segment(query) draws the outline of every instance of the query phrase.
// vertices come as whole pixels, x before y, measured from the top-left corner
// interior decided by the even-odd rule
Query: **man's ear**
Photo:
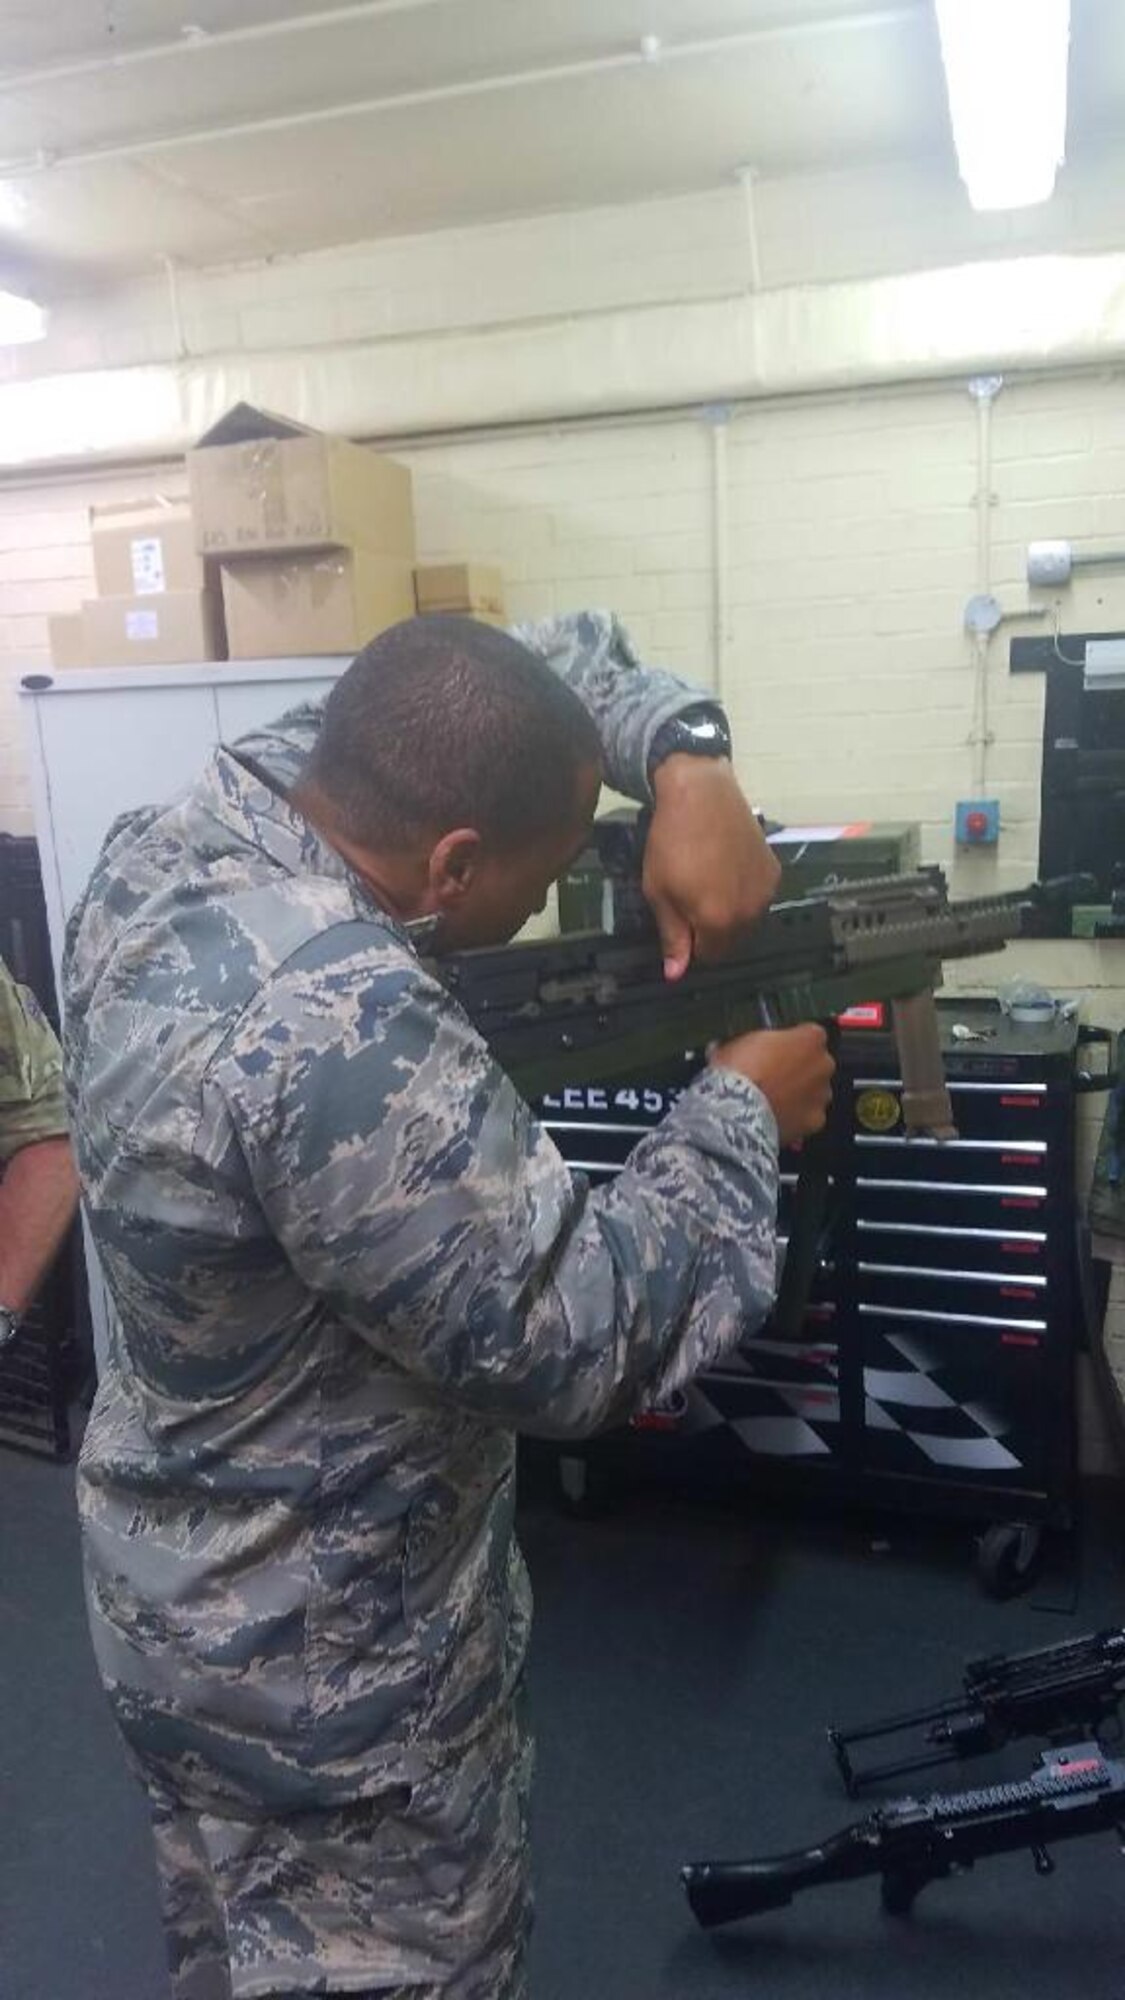
[[[478,878],[483,854],[482,836],[473,828],[460,828],[443,835],[431,852],[428,865],[430,899],[434,912],[451,911],[459,906]]]

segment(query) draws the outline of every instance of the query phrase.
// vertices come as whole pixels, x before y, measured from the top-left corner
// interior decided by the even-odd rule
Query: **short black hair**
[[[509,634],[468,617],[442,614],[416,618],[382,632],[361,651],[327,697],[320,734],[297,786],[312,785],[336,812],[342,832],[371,849],[398,850],[418,837],[473,825],[496,849],[509,850],[568,824],[574,818],[580,773],[601,762],[600,741],[592,719],[576,694],[538,657]]]

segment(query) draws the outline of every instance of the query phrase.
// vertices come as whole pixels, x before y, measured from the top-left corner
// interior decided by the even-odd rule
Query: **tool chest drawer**
[[[962,1140],[1044,1141],[1051,1136],[1051,1109],[1049,1087],[1043,1076],[1030,1075],[1024,1082],[1017,1073],[1007,1078],[974,1081],[964,1077],[948,1079],[949,1094],[958,1134]],[[881,1093],[898,1105],[901,1120],[900,1084],[893,1076],[858,1076],[852,1082],[858,1108],[881,1106]],[[889,1103],[881,1115],[890,1116]]]
[[[959,1137],[941,1142],[930,1138],[882,1137],[859,1132],[854,1140],[858,1171],[871,1180],[919,1181],[973,1185],[979,1182],[1010,1185],[1016,1191],[1043,1184],[1049,1141]]]
[[[1039,1278],[1045,1272],[1048,1236],[1045,1229],[1007,1229],[871,1219],[859,1214],[856,1219],[857,1255],[861,1265],[865,1262],[920,1271],[936,1269],[955,1275],[974,1273],[998,1273],[1010,1280],[1023,1281],[1030,1273]]]
[[[937,1224],[953,1228],[1002,1230],[1009,1224],[1022,1230],[1046,1230],[1050,1191],[1045,1176],[1037,1182],[906,1179],[875,1177],[860,1172],[853,1180],[856,1213],[874,1224],[882,1220],[899,1226]]]
[[[952,1314],[1007,1314],[1017,1318],[1041,1317],[1049,1281],[1043,1272],[1013,1274],[995,1271],[975,1271],[962,1268],[877,1262],[860,1257],[855,1264],[857,1297],[870,1303],[907,1307],[915,1305]]]

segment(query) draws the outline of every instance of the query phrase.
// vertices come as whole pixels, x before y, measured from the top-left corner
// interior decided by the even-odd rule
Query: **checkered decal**
[[[1003,1441],[1008,1421],[983,1403],[960,1401],[955,1392],[955,1374],[936,1341],[897,1333],[879,1336],[885,1352],[882,1364],[864,1369],[865,1417],[870,1459],[882,1469],[921,1472],[929,1465],[985,1476],[1020,1472],[1022,1463]],[[797,1346],[765,1340],[748,1340],[730,1364],[693,1384],[679,1429],[694,1433],[723,1425],[749,1452],[777,1458],[824,1458],[837,1451],[840,1416],[837,1349],[828,1343]]]
[[[1002,1441],[1010,1420],[982,1402],[960,1402],[954,1392],[954,1371],[938,1343],[912,1334],[897,1333],[880,1336],[894,1365],[864,1369],[865,1421],[868,1429],[896,1433],[933,1465],[980,1473],[1007,1473],[1022,1470],[1021,1461]]]
[[[749,1453],[784,1458],[829,1457],[836,1449],[840,1416],[837,1352],[832,1344],[798,1345],[765,1339],[748,1341],[721,1369],[698,1379],[689,1393],[689,1411],[683,1427],[695,1430],[725,1426]]]
[[[975,1393],[988,1380],[989,1364],[982,1350],[969,1360],[961,1343],[952,1349],[936,1335],[868,1327],[863,1383],[865,1408],[864,1470],[918,1476],[945,1470],[973,1478],[1006,1480],[1029,1470],[1005,1440],[1012,1437],[1013,1414],[965,1394],[969,1381]],[[831,1338],[832,1307],[814,1303],[810,1317],[824,1323],[825,1337],[798,1344],[761,1338],[750,1339],[717,1370],[700,1377],[668,1410],[653,1410],[635,1427],[692,1438],[711,1431],[751,1457],[829,1463],[841,1453],[838,1349]],[[657,1123],[679,1090],[663,1080],[659,1087],[569,1091],[540,1101],[540,1115],[572,1166],[598,1183],[615,1174],[638,1138]]]

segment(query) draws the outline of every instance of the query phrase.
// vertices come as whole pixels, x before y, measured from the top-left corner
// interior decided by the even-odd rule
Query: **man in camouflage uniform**
[[[68,1230],[77,1206],[77,1182],[68,1138],[61,1053],[56,1039],[31,992],[17,985],[0,960],[0,1289],[0,1349],[14,1335],[20,1313],[30,1305]]]
[[[518,1700],[531,1604],[512,1529],[515,1431],[581,1436],[687,1379],[764,1312],[772,1294],[778,1127],[793,1137],[822,1121],[830,1065],[818,1030],[745,1038],[720,1054],[612,1185],[593,1192],[568,1169],[449,994],[418,959],[408,922],[430,917],[446,949],[511,936],[585,838],[600,774],[638,799],[651,797],[647,761],[657,730],[701,698],[668,675],[641,671],[614,620],[587,614],[511,638],[465,620],[416,620],[371,644],[326,701],[216,754],[187,796],[117,824],[69,930],[66,970],[69,1080],[86,1204],[121,1325],[85,1441],[79,1482],[92,1630],[103,1681],[151,1805],[177,2000],[261,2000],[262,1995],[395,1994],[422,2000],[516,2000],[524,1991],[530,1750]],[[727,764],[695,777],[683,755],[658,772],[648,883],[672,962],[692,940],[709,950],[764,905],[775,883],[772,865]]]

